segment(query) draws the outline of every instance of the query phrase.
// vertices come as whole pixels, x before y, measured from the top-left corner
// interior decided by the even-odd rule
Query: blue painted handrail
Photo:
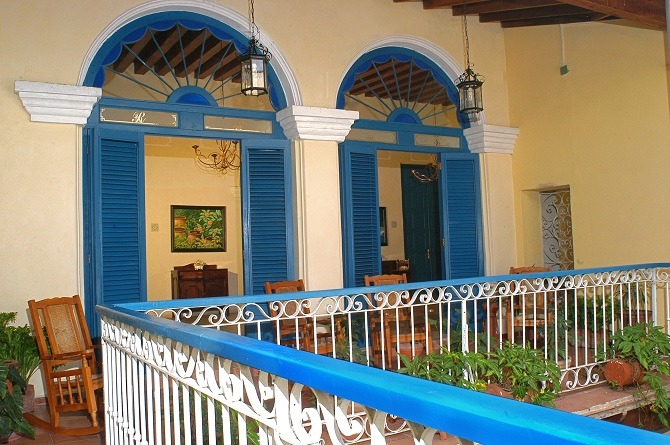
[[[116,320],[149,332],[193,346],[202,350],[355,402],[427,426],[488,445],[515,443],[562,444],[611,444],[616,443],[655,444],[670,443],[670,439],[659,434],[468,390],[288,348],[225,332],[153,317],[137,311],[178,306],[175,301],[117,305],[113,307],[96,307],[100,316]],[[303,298],[345,293],[350,294],[369,292],[374,288],[358,288],[337,291],[320,291],[301,293]],[[421,284],[421,286],[469,284],[506,278],[502,276]],[[228,304],[238,302],[264,302],[276,300],[277,296],[229,297],[221,300]],[[585,270],[577,273],[595,273],[604,271],[662,267],[670,267],[670,263]],[[183,305],[188,306],[216,304],[216,299],[191,299]],[[537,275],[571,275],[578,271],[542,273]]]

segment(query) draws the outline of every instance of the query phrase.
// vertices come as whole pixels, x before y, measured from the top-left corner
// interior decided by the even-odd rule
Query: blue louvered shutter
[[[376,150],[362,147],[350,142],[343,144],[341,151],[341,180],[343,187],[342,201],[343,219],[344,286],[349,287],[360,286],[364,284],[363,277],[367,274],[372,275],[380,273],[381,257],[377,179],[377,163]]]
[[[276,140],[252,140],[244,142],[243,153],[243,165],[245,176],[244,218],[245,222],[245,294],[263,294],[265,281],[277,281],[293,278],[293,233],[291,197],[291,180],[289,158],[289,142]]]
[[[115,131],[101,131],[96,140],[93,155],[94,172],[92,182],[93,193],[92,220],[92,254],[94,285],[86,288],[93,289],[94,299],[87,296],[87,303],[104,304],[141,301],[146,300],[144,209],[144,169],[141,139],[137,133]],[[95,336],[99,335],[97,321],[94,326]]]
[[[481,235],[481,222],[478,162],[476,158],[467,156],[461,159],[442,159],[443,169],[446,182],[445,204],[447,220],[446,224],[447,256],[445,263],[447,267],[447,279],[474,277],[483,275],[483,263]]]

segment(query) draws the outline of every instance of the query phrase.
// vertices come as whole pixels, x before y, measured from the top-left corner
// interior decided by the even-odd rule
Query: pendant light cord
[[[462,17],[463,17],[462,21],[463,33],[464,42],[465,56],[464,54],[466,68],[468,69],[470,68],[469,49],[469,38],[467,24],[466,1],[464,0],[463,5]]]
[[[256,39],[256,36],[258,29],[255,23],[254,10],[254,2],[253,0],[249,0],[248,7],[249,25],[250,39]]]

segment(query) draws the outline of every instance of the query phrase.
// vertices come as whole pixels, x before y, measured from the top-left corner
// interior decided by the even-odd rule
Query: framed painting
[[[379,207],[380,225],[380,240],[381,246],[388,246],[387,218],[386,207]]]
[[[217,206],[199,206],[171,205],[171,241],[172,252],[226,252],[225,213],[225,207]]]

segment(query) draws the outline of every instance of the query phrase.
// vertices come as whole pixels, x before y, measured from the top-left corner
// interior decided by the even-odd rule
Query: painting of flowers
[[[225,236],[225,207],[213,207],[188,206],[172,205],[171,209],[172,233],[172,252],[222,252],[226,251]]]

